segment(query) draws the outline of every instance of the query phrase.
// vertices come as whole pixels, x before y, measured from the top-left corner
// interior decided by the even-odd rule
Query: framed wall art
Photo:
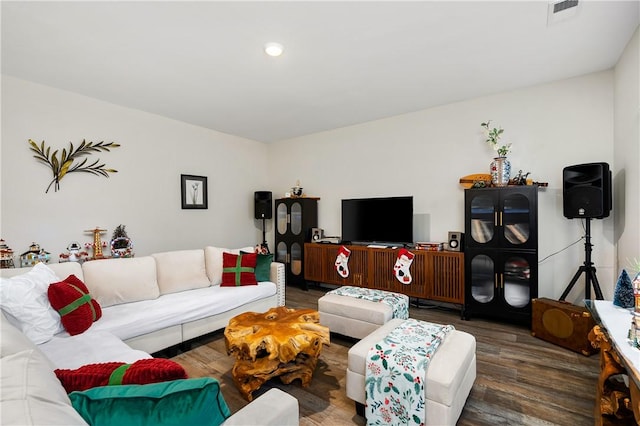
[[[182,209],[208,209],[208,196],[207,177],[181,174],[181,203]]]

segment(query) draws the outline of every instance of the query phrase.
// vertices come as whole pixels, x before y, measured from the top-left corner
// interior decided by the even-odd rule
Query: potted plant
[[[502,187],[507,186],[510,178],[511,164],[506,158],[511,148],[511,143],[500,145],[499,141],[504,131],[504,129],[497,127],[490,128],[491,120],[489,120],[480,124],[483,129],[484,129],[487,143],[497,152],[498,156],[494,158],[490,166],[492,185]]]

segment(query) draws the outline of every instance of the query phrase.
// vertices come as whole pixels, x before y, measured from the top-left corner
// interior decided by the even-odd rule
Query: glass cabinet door
[[[296,242],[291,245],[291,272],[295,275],[300,275],[302,272],[302,245]]]
[[[495,230],[494,224],[496,211],[493,199],[488,195],[476,195],[471,201],[470,214],[471,238],[478,243],[483,244],[492,240],[494,236]]]
[[[529,241],[531,232],[530,225],[530,204],[528,198],[522,194],[511,194],[504,197],[501,222],[504,229],[504,236],[507,241],[514,245],[521,245],[525,244]]]
[[[299,235],[302,231],[302,207],[300,203],[296,202],[291,205],[291,218],[290,216],[291,224],[291,232],[295,235]]]
[[[504,265],[503,285],[504,287],[504,299],[507,304],[515,308],[523,308],[529,304],[531,297],[531,285],[530,281],[531,277],[531,267],[528,261],[522,257],[514,255],[506,258]]]
[[[280,203],[277,208],[276,213],[277,232],[282,235],[287,232],[287,227],[288,223],[287,216],[288,216],[287,207],[285,203]]]
[[[286,264],[287,262],[287,246],[285,242],[282,241],[277,244],[276,251],[276,261],[282,263]]]
[[[480,303],[489,303],[495,298],[495,280],[494,273],[495,269],[493,260],[488,255],[481,254],[474,257],[471,262],[471,293],[474,300]]]

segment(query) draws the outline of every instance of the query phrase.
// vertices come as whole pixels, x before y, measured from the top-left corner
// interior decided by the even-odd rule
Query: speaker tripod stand
[[[270,252],[266,238],[266,223],[265,225],[266,218],[262,217],[263,237],[263,241],[261,245],[261,247],[265,252],[265,254],[270,254]]]
[[[567,296],[583,272],[585,275],[585,299],[591,299],[591,283],[593,286],[597,300],[604,300],[596,274],[596,270],[591,259],[592,248],[590,230],[590,222],[591,218],[585,218],[586,222],[585,233],[585,262],[580,266],[567,287],[562,294],[559,300],[564,301]]]

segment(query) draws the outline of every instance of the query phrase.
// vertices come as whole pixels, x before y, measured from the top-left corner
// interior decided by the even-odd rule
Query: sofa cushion
[[[148,353],[133,349],[112,333],[102,330],[96,330],[97,326],[106,321],[104,317],[100,321],[96,322],[90,329],[80,335],[69,336],[65,333],[59,333],[47,342],[38,346],[39,348],[52,363],[54,368],[65,369],[76,369],[86,364],[116,361],[132,363],[138,360],[152,358]],[[108,308],[113,309],[126,305],[118,305]],[[70,346],[74,351],[69,351]],[[137,321],[143,321],[139,317]]]
[[[10,322],[20,329],[30,340],[37,344],[45,342],[55,334],[63,330],[59,315],[50,305],[47,295],[47,290],[50,284],[60,280],[52,270],[42,263],[38,263],[27,273],[9,278],[0,278],[0,306]]]
[[[120,362],[113,362],[88,364],[76,369],[56,369],[54,372],[67,392],[82,391],[99,386],[133,384],[146,384],[187,378],[187,373],[181,365],[172,360],[159,358],[139,360],[131,364]]]
[[[166,425],[219,425],[230,416],[230,411],[221,393],[218,381],[212,378],[198,378],[143,385],[132,385],[97,387],[83,392],[73,392],[69,396],[74,407],[89,424],[106,426],[137,425],[161,426]]]
[[[149,256],[144,257],[109,259],[97,260],[84,262],[82,266],[84,281],[92,295],[100,304],[103,308],[114,305],[125,303],[158,298],[160,293],[157,281],[155,258]]]
[[[97,301],[93,299],[84,283],[74,275],[71,275],[63,281],[51,284],[48,289],[48,298],[52,306],[60,315],[62,324],[67,332],[71,335],[76,335],[82,333],[91,327],[92,323],[98,320],[102,315],[102,311],[100,306]]]
[[[1,399],[2,405],[0,420],[0,424],[38,424],[67,425],[86,424],[78,414],[71,406],[68,397],[53,372],[53,367],[48,360],[26,336],[13,326],[2,316],[0,320],[0,351],[1,355],[0,366]]]
[[[250,252],[254,252],[254,247],[246,247],[238,249],[231,249],[208,246],[205,249],[205,260],[207,275],[212,285],[220,285],[222,281],[223,255],[224,252],[235,254],[240,254],[241,251]]]
[[[206,272],[204,250],[199,249],[195,250],[184,250],[152,254],[156,261],[157,278],[160,294],[165,294],[198,288],[206,287],[211,285]]]
[[[215,315],[223,314],[233,309],[276,296],[276,284],[269,282],[263,282],[256,286],[232,287],[213,286],[165,295],[155,300],[147,300],[103,308],[103,318],[94,324],[87,333],[98,331],[107,331],[113,333],[121,339],[126,340],[162,329],[199,320]],[[153,322],[148,320],[154,318]]]
[[[255,273],[255,269],[257,258],[256,253],[244,254],[237,254],[223,253],[223,273],[221,286],[226,287],[233,287],[249,285],[257,285]]]

